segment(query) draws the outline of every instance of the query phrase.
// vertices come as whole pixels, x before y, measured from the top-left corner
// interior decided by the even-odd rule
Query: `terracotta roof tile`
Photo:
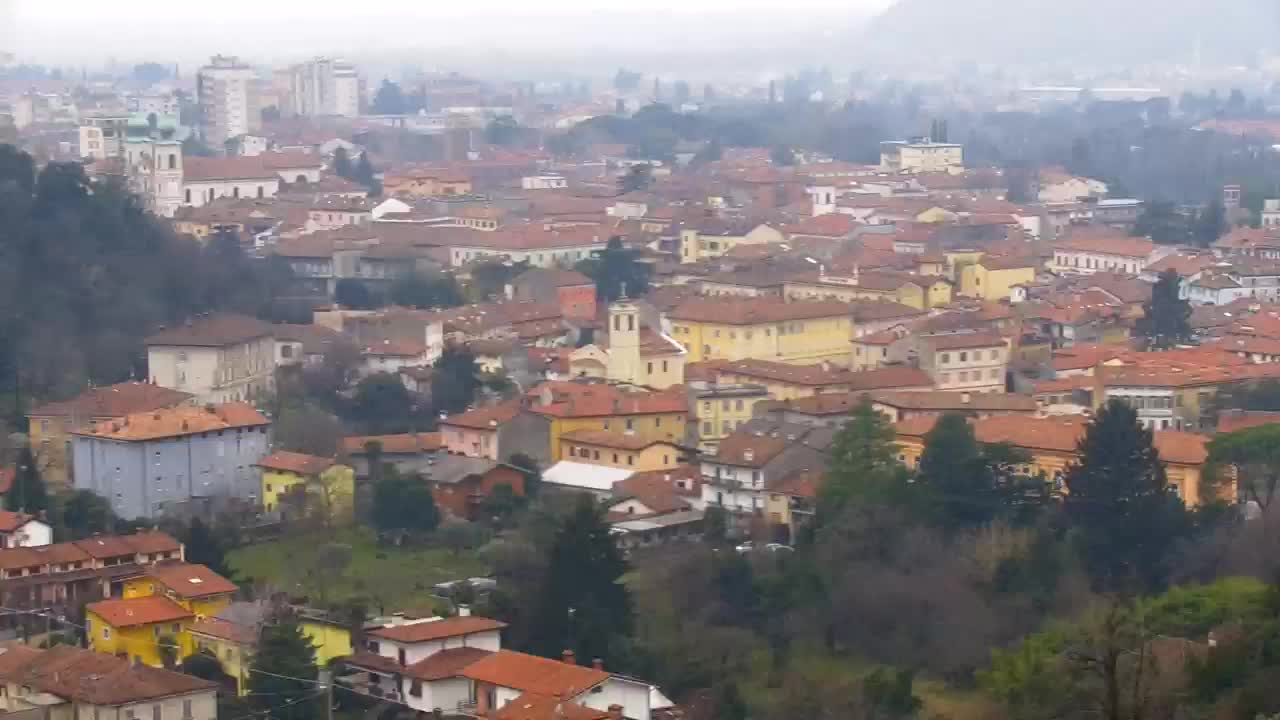
[[[714,459],[716,463],[755,468],[763,467],[786,448],[791,442],[786,438],[767,435],[757,435],[748,431],[740,430],[720,440]]]
[[[973,333],[959,333],[947,335],[939,335],[923,338],[923,341],[937,351],[959,350],[975,348],[1002,347],[1007,347],[1009,343],[1003,336],[994,332],[977,332]]]
[[[407,666],[404,670],[405,675],[427,681],[439,680],[452,677],[456,677],[468,666],[491,655],[492,651],[471,647],[459,647],[446,649],[436,652],[422,660]]]
[[[502,629],[507,624],[493,619],[476,616],[456,616],[450,618],[430,620],[383,627],[367,631],[369,636],[405,643],[415,643]]]
[[[306,476],[317,475],[331,467],[336,463],[333,459],[301,453],[286,451],[276,451],[258,461],[257,466],[265,469],[291,472]]]
[[[195,316],[187,324],[163,330],[147,338],[145,343],[149,346],[188,346],[221,347],[243,343],[260,338],[273,336],[273,327],[269,324],[248,316],[224,313]]]
[[[131,414],[120,420],[101,422],[75,432],[74,434],[116,440],[137,441],[232,429],[252,428],[269,425],[270,421],[247,403],[234,402],[207,407],[197,407],[187,406],[163,409],[153,412]]]
[[[32,417],[73,417],[86,419],[95,418],[115,418],[138,412],[142,412],[179,405],[193,398],[190,394],[144,382],[131,381],[114,385],[90,389],[69,400],[49,403],[36,408],[27,414]]]
[[[0,513],[0,532],[12,533],[16,531],[35,518],[33,516],[25,513],[2,510]]]
[[[560,434],[562,440],[586,445],[590,445],[614,449],[637,450],[642,450],[656,444],[672,445],[672,441],[651,439],[635,434],[602,430],[580,429]]]
[[[488,406],[484,406],[442,418],[439,424],[443,426],[451,426],[475,429],[494,429],[516,417],[522,408],[518,399]]]
[[[1052,245],[1054,249],[1115,255],[1127,257],[1147,258],[1155,247],[1152,241],[1146,238],[1129,236],[1121,232],[1102,228],[1091,227],[1075,230],[1063,238],[1054,241]]]
[[[462,675],[473,680],[546,696],[559,694],[563,697],[575,696],[609,679],[609,674],[604,671],[508,650],[501,650],[470,665],[463,670]]]
[[[1235,410],[1227,410],[1219,413],[1217,429],[1219,433],[1227,433],[1267,424],[1280,423],[1280,412]]]
[[[381,443],[383,452],[394,454],[428,452],[440,449],[443,445],[441,433],[437,432],[429,433],[411,433],[391,435],[371,436],[347,436],[342,439],[343,451],[350,455],[364,455],[366,444],[370,442]]]
[[[607,720],[609,714],[607,710],[600,710],[552,696],[528,692],[513,699],[496,712],[494,716],[496,720]]]
[[[973,393],[938,391],[874,391],[869,393],[874,402],[897,408],[925,412],[967,411],[1008,413],[1034,413],[1038,409],[1034,398],[1026,395],[994,393]]]
[[[80,703],[112,707],[202,692],[214,694],[217,684],[184,674],[147,666],[134,666],[126,659],[66,645],[57,645],[44,651],[19,646],[7,648],[0,657],[0,679],[9,684],[26,686]]]
[[[183,563],[165,563],[154,565],[146,575],[155,579],[175,593],[184,598],[196,598],[233,593],[239,589],[236,585],[203,565]]]
[[[129,627],[159,623],[175,622],[191,618],[194,614],[164,596],[145,596],[143,597],[112,599],[91,603],[85,607],[87,611],[99,616],[102,620],[116,628]]]

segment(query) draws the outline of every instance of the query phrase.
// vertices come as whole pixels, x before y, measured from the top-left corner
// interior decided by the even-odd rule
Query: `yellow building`
[[[580,430],[629,432],[646,441],[682,442],[685,436],[685,427],[688,414],[687,400],[683,392],[629,392],[601,383],[560,382],[545,382],[530,393],[534,401],[528,411],[548,418],[549,457],[552,462],[561,460],[562,438],[565,434]]]
[[[1063,480],[1069,466],[1078,461],[1077,444],[1086,430],[1086,422],[1078,417],[1053,418],[1001,415],[969,420],[977,440],[984,444],[1007,443],[1029,454],[1030,462],[1020,469],[1025,475],[1042,477],[1061,491],[1066,490]],[[1153,434],[1153,442],[1165,466],[1169,485],[1188,506],[1198,505],[1205,499],[1202,493],[1202,471],[1207,457],[1206,436],[1180,431],[1158,431]],[[938,417],[921,415],[895,423],[895,432],[900,461],[911,468],[917,467],[923,450],[925,436],[932,428]],[[1223,497],[1234,497],[1234,486],[1222,490]]]
[[[354,651],[351,640],[350,628],[340,622],[304,611],[299,618],[299,625],[304,635],[309,639],[316,650],[317,665],[324,666],[334,659],[351,655]]]
[[[658,331],[643,328],[637,305],[625,300],[610,305],[607,337],[577,349],[568,357],[571,377],[593,378],[661,390],[684,383],[685,352],[678,342]]]
[[[697,228],[682,230],[680,240],[680,263],[693,263],[703,259],[720,257],[738,245],[759,245],[783,243],[786,237],[778,230],[767,225],[737,225],[709,219]]]
[[[563,433],[560,437],[561,448],[560,457],[578,462],[639,471],[663,470],[679,466],[683,449],[671,441],[642,438],[638,435],[615,431],[581,429]]]
[[[775,481],[767,483],[764,512],[771,525],[785,527],[788,531],[788,540],[793,539],[798,525],[812,518],[815,509],[817,492],[825,474],[823,469],[802,469],[779,478]]]
[[[128,599],[161,596],[171,600],[198,617],[213,616],[228,606],[238,589],[236,585],[203,565],[183,563],[167,563],[153,566],[142,576],[126,580],[123,585],[123,598]]]
[[[170,599],[160,595],[111,599],[86,605],[86,632],[91,650],[129,658],[154,667],[171,667],[191,653],[191,637],[186,630],[195,617],[194,613]]]
[[[299,519],[288,517],[291,513],[317,517],[326,524],[350,523],[354,512],[354,472],[351,467],[336,463],[333,459],[286,451],[276,451],[259,461],[258,466],[262,471],[262,508],[268,512],[280,512],[283,519]],[[300,488],[305,492],[305,503],[296,498],[285,498]]]
[[[837,300],[847,302],[866,300],[895,302],[919,310],[925,310],[950,303],[953,295],[953,284],[944,277],[912,274],[886,271],[857,272],[843,277],[821,274],[811,279],[787,280],[783,287],[783,296],[789,300]]]
[[[242,696],[247,693],[252,659],[257,642],[258,629],[217,618],[207,618],[192,623],[188,630],[192,644],[192,652],[202,652],[217,658],[224,673],[235,681],[238,694]]]
[[[994,257],[987,256],[975,263],[962,265],[960,269],[960,294],[985,300],[996,301],[1010,299],[1013,286],[1034,282],[1038,263],[1034,259],[1022,258]]]
[[[71,433],[95,423],[118,421],[131,414],[173,407],[190,402],[192,395],[145,382],[132,381],[113,385],[89,389],[72,399],[44,404],[32,410],[28,415],[28,435],[40,469],[42,479],[51,485],[62,487],[69,484],[69,453]]]
[[[852,324],[849,305],[837,301],[787,302],[772,298],[753,298],[729,302],[704,299],[690,300],[670,312],[674,338],[687,349],[689,361],[757,359],[788,363],[809,364],[827,361],[841,365],[848,364]]]
[[[729,380],[727,384],[716,384],[694,391],[691,400],[691,405],[700,451],[714,453],[720,441],[754,416],[754,408],[758,402],[771,399],[769,391],[764,384],[748,383],[735,383]]]

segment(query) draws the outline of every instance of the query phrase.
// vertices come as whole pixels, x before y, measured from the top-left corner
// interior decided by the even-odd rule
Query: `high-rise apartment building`
[[[227,140],[257,130],[260,124],[260,109],[258,99],[258,80],[254,69],[234,57],[214,56],[208,65],[200,68],[197,78],[197,95],[202,111],[201,130],[206,143],[216,149],[221,148]]]
[[[292,112],[296,115],[357,117],[360,112],[360,81],[354,66],[341,60],[329,58],[317,58],[309,62],[294,66],[291,73],[291,86]]]

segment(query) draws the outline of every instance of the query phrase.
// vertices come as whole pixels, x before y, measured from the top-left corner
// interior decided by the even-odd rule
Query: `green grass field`
[[[311,604],[321,605],[335,603],[355,596],[369,599],[371,612],[423,611],[436,606],[429,593],[436,583],[486,574],[487,569],[474,552],[455,553],[439,547],[377,547],[374,532],[365,528],[354,528],[333,533],[307,533],[245,546],[229,553],[228,562],[240,580],[253,583],[260,591],[289,593],[294,596],[306,596]],[[326,569],[321,563],[322,549],[334,542],[350,546],[350,562],[343,570]]]

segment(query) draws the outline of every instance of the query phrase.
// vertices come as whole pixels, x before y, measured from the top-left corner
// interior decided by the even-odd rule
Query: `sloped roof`
[[[461,674],[473,680],[546,696],[573,697],[603,682],[611,676],[604,671],[508,650],[501,650],[466,667]]]
[[[697,299],[684,302],[670,311],[670,319],[674,321],[703,322],[726,325],[748,325],[834,317],[846,317],[850,315],[851,304],[835,301],[808,301],[786,302],[780,299],[768,298],[749,298],[727,301],[715,299]]]
[[[143,597],[108,599],[87,605],[86,610],[95,614],[112,626],[118,628],[159,623],[175,622],[193,617],[193,613],[164,596],[144,596]]]
[[[89,389],[72,399],[48,403],[34,409],[27,414],[32,417],[116,418],[137,412],[141,412],[178,405],[190,399],[193,395],[145,382],[131,381],[113,385]]]
[[[464,669],[474,663],[491,655],[491,651],[473,647],[458,647],[445,649],[432,654],[422,660],[405,667],[404,674],[421,680],[432,681],[459,676]]]
[[[336,462],[331,458],[322,457],[301,453],[281,450],[272,453],[259,460],[256,465],[265,469],[286,471],[308,476],[318,474],[333,466]]]
[[[196,598],[237,592],[238,588],[235,584],[201,564],[184,563],[164,563],[153,566],[147,574],[161,583],[175,593],[185,598]]]
[[[260,338],[273,336],[273,326],[252,317],[228,313],[216,313],[196,316],[183,325],[162,330],[146,339],[146,346],[188,346],[221,347],[248,342]]]
[[[235,402],[205,407],[185,406],[129,415],[118,421],[98,422],[73,434],[109,439],[132,441],[146,440],[230,429],[256,427],[271,424],[269,420],[247,403]]]
[[[493,619],[477,616],[455,616],[449,618],[430,620],[377,628],[366,632],[368,636],[404,643],[415,643],[502,629],[507,624]]]
[[[127,659],[66,645],[57,645],[44,651],[24,646],[9,646],[0,653],[0,679],[10,684],[25,686],[76,702],[102,706],[117,706],[200,692],[214,692],[218,688],[215,683],[184,674],[143,665],[133,666]]]

